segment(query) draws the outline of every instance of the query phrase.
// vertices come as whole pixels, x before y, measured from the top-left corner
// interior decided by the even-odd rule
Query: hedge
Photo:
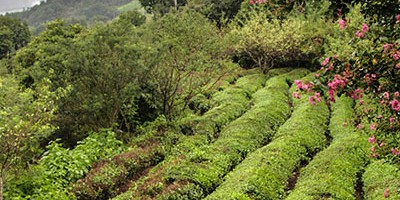
[[[299,69],[286,74],[268,80],[265,88],[258,91],[254,94],[254,99],[255,105],[244,115],[228,125],[221,133],[221,135],[216,142],[210,145],[199,148],[189,154],[187,158],[178,165],[167,167],[164,178],[168,184],[173,184],[177,182],[184,181],[188,183],[175,190],[170,190],[166,196],[173,195],[184,195],[185,185],[191,185],[190,183],[197,185],[200,190],[195,193],[202,193],[205,195],[213,191],[221,182],[222,177],[230,171],[245,158],[247,154],[262,146],[272,138],[277,128],[286,121],[290,114],[288,90],[289,88],[287,79],[293,80],[307,74],[309,70]]]
[[[302,171],[299,179],[294,190],[290,194],[287,199],[292,200],[302,199],[307,200],[326,198],[341,199],[356,199],[356,194],[355,187],[358,183],[359,176],[368,159],[367,154],[369,146],[367,141],[367,137],[355,131],[354,127],[350,123],[346,127],[344,123],[353,116],[352,100],[346,97],[341,97],[332,106],[333,111],[329,127],[333,142],[329,147],[318,154]]]
[[[283,196],[287,180],[291,177],[292,173],[300,164],[302,160],[308,160],[307,156],[321,149],[325,144],[325,139],[324,135],[329,114],[329,111],[325,103],[320,103],[315,106],[309,105],[307,101],[302,99],[297,105],[290,119],[283,125],[278,130],[272,142],[252,153],[225,178],[225,182],[214,192],[205,199],[278,199]]]
[[[272,70],[266,75],[259,73],[255,74],[251,73],[238,79],[235,84],[220,92],[215,93],[211,98],[211,109],[199,117],[192,117],[183,123],[182,128],[186,134],[204,134],[208,135],[210,142],[217,138],[220,131],[230,122],[239,117],[248,110],[250,106],[249,102],[253,93],[264,86],[265,82],[268,78],[282,74],[290,70],[290,68],[283,68]]]
[[[384,163],[382,159],[374,162],[367,166],[366,170],[362,177],[364,185],[364,200],[376,200],[383,199],[392,200],[396,200],[400,199],[400,171],[398,167],[388,163]],[[383,197],[386,190],[387,190],[388,198]]]
[[[150,171],[147,177],[135,182],[133,187],[138,187],[145,184],[146,180],[150,180],[154,178],[159,178],[154,176],[172,163],[176,164],[176,160],[181,160],[178,158],[196,154],[196,152],[188,153],[192,151],[200,149],[203,147],[208,145],[213,139],[219,137],[216,135],[227,124],[244,113],[250,106],[250,99],[252,94],[264,85],[265,81],[270,77],[285,73],[291,69],[289,68],[284,68],[280,69],[272,70],[267,75],[251,73],[238,79],[234,85],[220,92],[218,92],[212,97],[214,102],[218,102],[216,107],[213,108],[200,117],[193,119],[186,119],[185,125],[190,128],[195,127],[191,133],[192,135],[185,135],[181,137],[175,146],[171,149],[170,154],[166,160]],[[128,191],[128,192],[117,197],[117,199],[124,199],[131,196],[136,192],[132,191]],[[157,187],[158,183],[147,187],[149,193],[154,193],[154,187]],[[205,139],[204,135],[208,136]]]

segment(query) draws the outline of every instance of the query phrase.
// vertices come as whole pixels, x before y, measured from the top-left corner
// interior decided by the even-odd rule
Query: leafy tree
[[[183,11],[176,13],[170,13],[159,19],[146,24],[141,35],[143,35],[142,41],[149,45],[151,50],[148,54],[144,55],[144,61],[148,64],[150,77],[149,83],[156,87],[156,97],[157,105],[160,106],[161,113],[165,115],[168,120],[171,120],[181,112],[187,108],[187,105],[192,98],[202,90],[205,85],[209,83],[212,79],[221,74],[224,68],[224,61],[223,52],[226,48],[222,40],[216,27],[200,14],[192,11]]]
[[[1,16],[0,17],[0,40],[1,38],[0,45],[0,59],[7,57],[10,54],[23,47],[29,42],[30,38],[30,32],[26,23],[23,22],[19,19],[9,17]]]
[[[38,151],[38,145],[41,139],[46,137],[56,128],[50,124],[56,110],[56,106],[54,100],[65,94],[67,90],[60,90],[53,92],[49,92],[49,81],[45,78],[41,87],[36,88],[36,90],[27,89],[23,90],[18,87],[18,83],[14,79],[6,77],[0,77],[0,91],[2,95],[0,97],[0,151],[2,152],[0,156],[0,200],[3,200],[3,181],[7,181],[9,173],[18,171],[18,167],[26,162],[31,160]]]
[[[139,0],[142,5],[146,10],[149,13],[154,13],[164,15],[169,12],[171,8],[173,8],[177,9],[182,6],[183,6],[188,2],[185,0]]]
[[[243,2],[243,0],[189,0],[187,5],[191,8],[196,10],[203,14],[208,18],[216,22],[217,22],[218,27],[228,23],[229,22],[234,18],[240,9]]]

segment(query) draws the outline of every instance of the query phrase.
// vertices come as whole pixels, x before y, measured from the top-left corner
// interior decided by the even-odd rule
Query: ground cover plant
[[[304,100],[295,104],[293,112],[289,120],[280,127],[270,143],[263,147],[252,153],[230,174],[226,177],[226,181],[213,193],[206,198],[209,199],[233,199],[237,198],[252,199],[279,199],[284,195],[285,183],[290,177],[295,168],[300,165],[302,160],[308,160],[307,155],[311,155],[324,147],[324,135],[329,115],[329,111],[322,101],[318,104],[318,108],[314,107]],[[308,119],[307,122],[299,123],[304,119]]]

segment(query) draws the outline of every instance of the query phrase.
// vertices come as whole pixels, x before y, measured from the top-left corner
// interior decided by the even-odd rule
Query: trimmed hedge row
[[[198,194],[203,197],[211,192],[220,184],[223,177],[245,158],[247,154],[253,151],[261,146],[272,138],[277,128],[290,116],[290,112],[288,92],[289,88],[287,78],[292,81],[305,75],[310,71],[303,69],[298,69],[284,75],[272,78],[267,81],[265,88],[258,91],[254,94],[254,102],[258,102],[252,108],[241,117],[231,123],[221,132],[221,136],[211,145],[198,148],[190,153],[179,165],[171,166],[165,169],[164,177],[167,185],[173,185],[184,182],[185,183],[162,194],[160,198],[187,198],[194,193]],[[198,188],[197,192],[192,190]],[[193,188],[189,190],[188,191],[187,187]]]
[[[234,85],[212,96],[212,106],[213,108],[208,111],[202,116],[191,121],[194,123],[188,123],[189,127],[192,127],[191,134],[204,134],[208,135],[210,140],[212,140],[218,137],[218,133],[229,123],[247,111],[250,107],[249,102],[252,97],[252,94],[262,87],[263,87],[267,79],[284,73],[290,70],[290,68],[283,68],[272,70],[266,75],[260,73],[247,75],[238,79]]]
[[[309,104],[304,98],[297,103],[291,118],[283,125],[278,130],[272,142],[249,155],[240,165],[225,178],[226,179],[218,189],[205,199],[279,199],[283,197],[287,180],[291,177],[292,173],[300,164],[302,160],[307,160],[309,154],[312,154],[323,148],[325,144],[325,139],[324,134],[327,128],[327,124],[329,116],[329,111],[326,104],[322,102],[314,106]]]
[[[75,183],[72,189],[73,193],[80,199],[106,199],[115,196],[121,192],[117,189],[124,185],[124,181],[128,180],[145,169],[158,163],[163,157],[171,154],[180,155],[189,151],[199,145],[208,143],[208,139],[204,135],[198,134],[191,136],[181,136],[177,145],[173,144],[172,140],[178,139],[174,133],[169,132],[160,136],[150,130],[153,133],[146,134],[135,142],[138,144],[144,143],[150,146],[142,145],[129,152],[117,156],[112,159],[106,161],[102,161],[97,164],[85,178]],[[253,92],[257,89],[262,86],[267,76],[259,73],[257,74],[250,74],[239,79],[237,86],[231,86],[236,89],[236,93],[220,92],[231,98],[231,102],[227,103],[229,105],[231,104],[242,105],[243,108],[248,105],[250,100],[246,98],[247,94]],[[227,119],[222,118],[216,121],[213,125],[217,125],[230,122],[230,118],[240,115],[244,111],[239,112],[230,112],[234,109],[229,109],[228,105],[222,105],[206,113],[202,118],[210,120],[214,118],[213,113],[219,112],[226,113]],[[255,86],[249,82],[249,80],[256,80]],[[154,122],[158,124],[161,122]]]
[[[392,200],[396,200],[400,199],[400,170],[395,166],[388,163],[384,163],[383,160],[379,160],[372,163],[368,165],[363,175],[364,189],[364,200],[376,200],[383,199]],[[387,199],[384,195],[385,191],[387,192]]]
[[[193,173],[197,178],[201,179],[202,175],[213,174],[205,168],[200,174],[201,168],[197,168],[192,165],[198,165],[199,162],[205,161],[205,155],[214,161],[216,171],[229,171],[226,166],[231,166],[233,163],[225,163],[225,167],[221,166],[223,161],[218,159],[228,153],[235,156],[226,157],[225,161],[230,162],[234,158],[239,162],[242,158],[243,154],[237,152],[237,148],[241,148],[253,145],[249,140],[247,145],[240,144],[241,140],[245,141],[250,139],[240,139],[241,135],[245,136],[249,134],[242,134],[242,130],[246,131],[244,124],[255,120],[244,116],[250,116],[247,112],[245,115],[228,125],[228,127],[221,132],[221,136],[216,143],[209,145],[200,145],[189,153],[180,156],[176,156],[164,162],[149,173],[151,175],[135,183],[130,191],[117,197],[116,199],[131,199],[135,197],[143,199],[149,198],[168,199],[198,199],[205,196],[203,193],[203,189],[200,184],[195,183],[191,183],[187,180],[182,180],[185,176],[190,177]],[[286,80],[274,81],[284,86],[281,93],[277,93],[280,101],[284,101],[284,109],[278,115],[284,115],[290,112],[287,100],[287,87]],[[291,76],[299,76],[309,72],[306,70],[295,70]],[[237,137],[233,142],[228,141],[230,133],[237,129],[236,133]],[[274,85],[265,87],[270,91],[269,96],[277,89],[272,87]],[[175,174],[181,176],[181,180],[172,180],[171,177]],[[276,103],[271,98],[269,107],[277,109],[277,106],[271,104]],[[193,172],[187,171],[186,176],[184,169],[190,170],[192,168],[197,170],[197,175]],[[253,127],[250,125],[247,131],[259,132],[255,126],[253,131],[249,129]],[[252,114],[252,118],[256,118],[259,112]],[[225,145],[231,143],[232,147],[230,146],[225,148]],[[261,116],[264,116],[266,112],[264,109]],[[273,82],[274,78],[272,79],[267,82]],[[265,89],[257,91],[257,94]],[[226,142],[218,142],[223,139]],[[183,169],[176,168],[178,165]],[[259,124],[263,126],[270,124]],[[241,123],[236,122],[242,119]],[[217,154],[213,156],[215,150]],[[204,165],[205,163],[200,163],[199,165]],[[218,181],[218,178],[212,181]],[[238,125],[242,124],[242,128]],[[266,128],[258,128],[261,130]]]
[[[355,131],[352,125],[344,126],[345,121],[351,118],[353,114],[352,109],[352,100],[346,97],[337,98],[338,101],[331,106],[333,110],[330,125],[330,133],[333,138],[332,144],[326,149],[321,152],[311,161],[307,167],[303,169],[295,188],[287,198],[289,200],[296,200],[301,199],[308,200],[329,198],[338,199],[356,199],[356,192],[355,187],[358,183],[359,176],[368,159],[367,154],[369,146],[367,141],[367,137]]]

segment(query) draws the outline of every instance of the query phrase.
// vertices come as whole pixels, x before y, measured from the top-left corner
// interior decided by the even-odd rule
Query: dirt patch
[[[363,187],[362,174],[365,172],[361,171],[357,173],[357,180],[355,186],[354,185],[355,190],[355,194],[356,200],[364,200],[364,194]]]
[[[134,191],[136,197],[137,196],[145,197],[142,199],[146,199],[145,196],[146,196],[151,199],[155,198],[157,195],[162,194],[166,194],[170,191],[177,188],[180,184],[174,183],[167,183],[163,180],[164,172],[167,167],[176,165],[180,162],[185,158],[184,156],[180,156],[180,157],[162,164],[163,165],[157,166],[158,168],[147,176],[142,184]]]
[[[287,196],[290,192],[291,191],[295,188],[297,181],[300,175],[300,168],[296,168],[296,169],[292,174],[291,178],[289,179],[284,191],[285,191],[285,192]]]

